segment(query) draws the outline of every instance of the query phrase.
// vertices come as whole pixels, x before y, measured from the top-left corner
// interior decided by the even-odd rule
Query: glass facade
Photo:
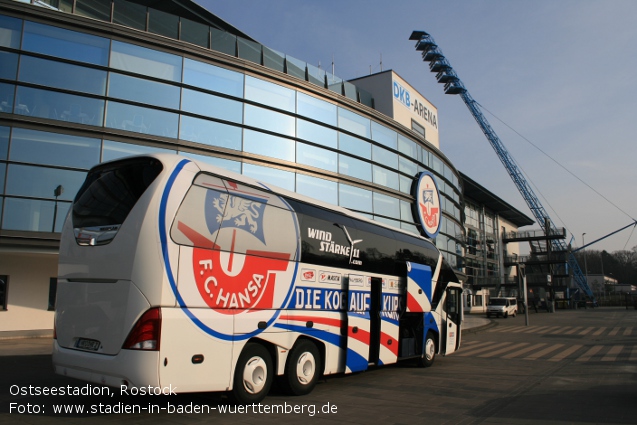
[[[9,16],[0,11],[0,229],[15,232],[59,232],[71,202],[91,165],[128,155],[151,152],[179,152],[287,189],[351,209],[373,219],[417,233],[411,211],[411,184],[418,171],[432,170],[441,193],[442,227],[435,243],[455,269],[463,267],[461,200],[458,174],[439,151],[423,143],[416,133],[403,132],[365,107],[357,108],[333,95],[360,98],[355,86],[341,81],[339,88],[328,85],[335,77],[267,49],[268,66],[263,45],[235,41],[235,51],[225,59],[194,59],[179,50],[161,51],[119,34],[116,40],[75,30],[70,22],[66,29]],[[75,14],[114,22],[113,31],[124,25],[226,53],[232,51],[232,35],[192,21],[187,25],[163,13],[121,0],[101,12],[76,0]],[[235,56],[269,67],[264,75],[253,75]],[[311,90],[288,82],[301,76],[318,87]]]
[[[478,286],[495,286],[501,281],[500,274],[499,241],[496,215],[482,207],[465,200],[465,215],[466,219],[465,223],[466,229],[465,272],[468,278],[467,283]]]

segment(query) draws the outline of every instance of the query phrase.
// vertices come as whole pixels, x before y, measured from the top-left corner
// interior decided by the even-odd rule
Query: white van
[[[517,303],[517,299],[513,297],[494,297],[490,298],[486,314],[488,318],[492,315],[499,316],[506,318],[510,315],[514,317],[516,316],[518,309]]]

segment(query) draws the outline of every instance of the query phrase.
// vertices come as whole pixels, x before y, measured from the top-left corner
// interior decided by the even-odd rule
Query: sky
[[[504,167],[460,96],[446,95],[408,37],[413,30],[424,30],[432,36],[472,97],[484,108],[483,113],[521,170],[555,225],[567,229],[567,243],[580,247],[634,222],[637,215],[637,2],[628,0],[288,0],[194,0],[211,12],[270,48],[330,71],[334,60],[334,74],[346,80],[392,69],[437,107],[441,150],[459,170],[531,218],[532,214]],[[612,252],[637,247],[637,230],[634,226],[587,248]]]

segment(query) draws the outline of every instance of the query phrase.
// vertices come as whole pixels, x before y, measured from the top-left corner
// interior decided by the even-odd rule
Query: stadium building
[[[418,233],[412,213],[412,184],[415,174],[426,169],[434,175],[441,195],[442,221],[435,243],[451,265],[465,280],[465,215],[461,175],[440,149],[437,109],[392,70],[347,82],[315,66],[268,48],[189,0],[36,0],[31,3],[0,0],[0,336],[51,334],[55,298],[59,234],[73,198],[90,167],[98,163],[130,155],[157,152],[180,153],[306,195],[346,207],[375,220]],[[500,204],[491,214],[506,220],[506,204]],[[511,220],[513,228],[526,221]]]

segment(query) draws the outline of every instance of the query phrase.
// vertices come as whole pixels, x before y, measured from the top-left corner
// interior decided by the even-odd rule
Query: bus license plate
[[[85,350],[96,351],[99,349],[100,345],[100,341],[89,339],[79,338],[76,344],[77,348]]]

